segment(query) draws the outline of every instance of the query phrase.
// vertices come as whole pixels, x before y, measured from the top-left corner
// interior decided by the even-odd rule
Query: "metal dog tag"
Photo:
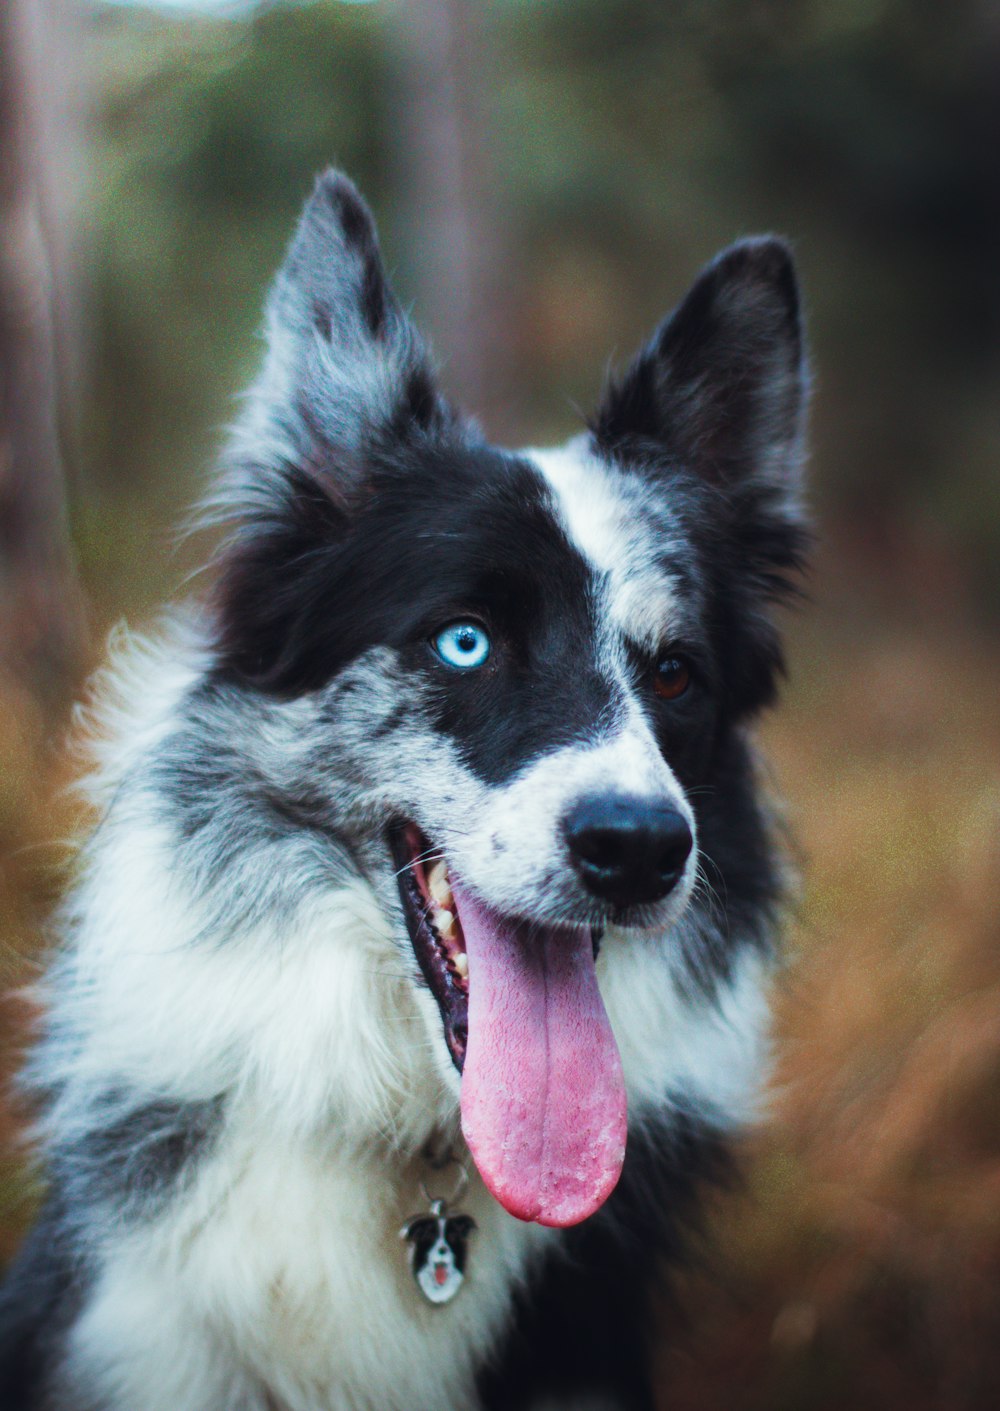
[[[475,1221],[468,1215],[448,1216],[446,1203],[438,1198],[431,1202],[431,1214],[415,1216],[406,1223],[399,1235],[410,1244],[410,1264],[417,1286],[428,1301],[436,1306],[451,1302],[464,1283],[468,1236],[476,1229]]]

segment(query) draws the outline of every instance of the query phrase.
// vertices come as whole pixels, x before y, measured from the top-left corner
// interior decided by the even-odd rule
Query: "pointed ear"
[[[258,507],[270,481],[290,471],[311,474],[335,503],[349,499],[362,476],[366,450],[378,440],[452,419],[450,411],[436,391],[424,345],[391,292],[381,259],[375,225],[369,209],[348,177],[331,170],[318,178],[271,291],[266,310],[267,354],[262,372],[247,396],[244,413],[235,429],[228,461],[230,470],[226,500]]]
[[[220,666],[260,689],[287,695],[311,688],[322,665],[308,656],[308,626],[321,611],[337,555],[370,486],[377,455],[455,423],[454,414],[436,391],[423,344],[394,297],[384,273],[372,216],[351,182],[337,172],[320,177],[302,215],[266,306],[266,360],[232,435],[219,487],[204,507],[203,523],[227,523],[231,530],[220,551],[214,601],[215,635]]]
[[[725,251],[703,271],[680,306],[667,318],[616,385],[611,387],[591,428],[598,448],[624,467],[669,488],[679,513],[685,504],[692,540],[699,544],[712,598],[712,619],[723,643],[731,710],[737,715],[749,715],[773,699],[782,666],[781,643],[768,606],[795,593],[811,537],[800,497],[808,384],[798,287],[790,252],[780,240],[768,237],[742,241]]]
[[[732,491],[749,481],[769,490],[776,501],[797,503],[807,382],[797,280],[788,246],[774,237],[743,240],[729,248],[704,270],[681,305],[666,319],[620,380],[609,389],[591,428],[601,449],[628,459],[651,460],[686,467],[723,491]]]

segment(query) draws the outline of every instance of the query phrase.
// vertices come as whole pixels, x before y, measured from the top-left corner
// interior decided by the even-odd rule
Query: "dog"
[[[244,405],[206,512],[229,523],[205,600],[166,619],[156,640],[119,639],[90,715],[98,822],[61,921],[64,943],[42,987],[44,1017],[26,1072],[49,1191],[0,1299],[0,1405],[21,1411],[650,1411],[648,1301],[662,1267],[679,1258],[705,1182],[723,1171],[731,1132],[754,1114],[767,1064],[767,997],[788,886],[783,848],[759,779],[750,726],[775,697],[783,661],[774,608],[796,592],[809,538],[801,487],[807,377],[797,280],[787,246],[772,236],[743,240],[719,255],[607,392],[589,425],[558,450],[497,450],[439,392],[423,343],[388,287],[371,214],[347,177],[330,171],[316,182],[267,303],[265,364]]]

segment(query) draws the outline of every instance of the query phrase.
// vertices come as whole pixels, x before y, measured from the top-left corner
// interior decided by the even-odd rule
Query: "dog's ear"
[[[280,482],[288,472],[307,474],[337,504],[347,506],[363,481],[367,455],[380,441],[431,428],[451,418],[451,411],[436,391],[425,346],[391,291],[382,263],[374,221],[365,202],[347,177],[331,169],[317,180],[270,293],[266,313],[267,354],[262,372],[250,391],[227,457],[229,470],[222,496],[238,512],[259,509],[269,490],[286,491]]]
[[[770,486],[777,498],[797,500],[806,394],[806,376],[798,286],[790,251],[780,239],[764,237],[740,241],[722,253],[703,271],[680,306],[666,319],[617,383],[610,387],[592,427],[600,448],[633,459],[683,465],[730,494],[748,480]]]
[[[710,544],[703,557],[716,586],[715,619],[731,627],[726,649],[739,710],[751,711],[771,698],[781,662],[780,645],[764,606],[793,592],[810,538],[800,495],[808,382],[798,286],[790,251],[780,239],[763,237],[739,242],[725,251],[703,271],[688,294],[608,392],[591,428],[598,449],[624,467],[664,483],[680,507],[690,486],[690,534]]]
[[[350,180],[332,170],[321,176],[305,208],[267,303],[267,352],[262,373],[250,391],[230,443],[218,492],[205,505],[203,522],[228,524],[232,530],[221,551],[214,610],[219,665],[260,688],[284,694],[307,688],[312,679],[303,662],[304,627],[321,609],[332,559],[370,491],[375,461],[397,453],[405,442],[437,434],[457,420],[436,390],[424,345],[390,290],[381,260],[373,218]]]

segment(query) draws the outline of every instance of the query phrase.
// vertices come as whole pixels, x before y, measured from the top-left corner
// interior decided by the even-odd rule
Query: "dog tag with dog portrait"
[[[430,1215],[416,1216],[409,1220],[399,1234],[410,1244],[410,1264],[417,1286],[431,1304],[440,1305],[450,1302],[459,1291],[464,1280],[468,1237],[476,1228],[475,1221],[468,1215],[448,1216],[445,1201],[433,1200]]]

